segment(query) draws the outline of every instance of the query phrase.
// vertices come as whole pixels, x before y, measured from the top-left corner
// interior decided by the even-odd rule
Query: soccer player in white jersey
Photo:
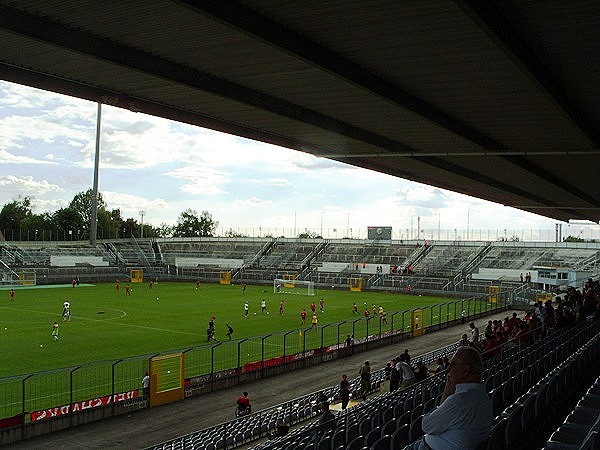
[[[70,311],[70,303],[67,299],[63,304],[63,311],[62,315],[63,317],[63,321],[70,321],[71,312]]]

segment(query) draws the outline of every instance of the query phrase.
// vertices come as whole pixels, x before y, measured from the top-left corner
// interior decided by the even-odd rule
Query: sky
[[[437,237],[455,239],[493,239],[506,232],[521,237],[533,237],[544,230],[553,237],[555,220],[456,193],[295,151],[161,118],[103,105],[101,128],[99,189],[109,209],[120,209],[124,219],[131,217],[141,222],[140,211],[145,211],[143,221],[155,226],[175,224],[181,212],[191,209],[197,212],[208,211],[218,224],[217,235],[231,229],[255,236],[268,234],[289,236],[308,230],[330,238],[350,236],[366,238],[367,226],[393,226],[393,238],[417,238],[420,224],[421,238]],[[35,213],[52,212],[69,204],[74,195],[92,188],[96,133],[97,104],[92,102],[7,82],[0,81],[0,206],[18,198],[30,196]]]

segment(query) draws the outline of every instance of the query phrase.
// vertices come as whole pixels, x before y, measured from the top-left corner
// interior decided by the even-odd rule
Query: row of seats
[[[320,436],[314,426],[295,431],[293,436],[285,437],[257,446],[255,450],[281,449],[298,450],[357,450],[365,447],[370,448],[400,448],[421,435],[419,418],[434,408],[443,389],[443,375],[439,375],[408,389],[379,395],[364,402],[360,406],[342,412],[337,416],[335,429],[327,430]]]
[[[571,450],[575,449],[590,450],[596,449],[600,447],[600,439],[598,435],[600,431],[600,377],[598,377],[579,401],[573,411],[568,415],[563,423],[551,436],[544,448],[546,450]],[[595,356],[597,362],[597,353]]]
[[[293,449],[298,450],[348,450],[369,449],[374,450],[402,448],[422,435],[421,422],[422,416],[439,404],[444,385],[444,377],[441,373],[407,389],[377,396],[337,416],[335,429],[328,431],[317,437],[317,431],[314,426],[297,431],[291,436],[257,446],[255,450]],[[486,361],[486,385],[495,386],[491,393],[495,403],[495,411],[498,417],[494,437],[483,444],[481,448],[515,448],[515,438],[523,429],[516,427],[517,417],[522,411],[516,398],[529,389],[533,392],[535,383],[542,385],[547,382],[544,377],[572,355],[581,353],[582,344],[593,342],[598,330],[598,325],[582,324],[524,348],[515,347],[507,350],[497,357]],[[551,383],[550,391],[556,395],[559,391],[559,379]],[[541,400],[547,391],[542,392],[538,401],[539,414],[545,414]],[[579,360],[582,368],[590,361],[588,356]],[[525,411],[536,404],[531,399]]]
[[[598,372],[598,343],[600,339],[598,335],[599,323],[590,325],[583,324],[579,327],[560,333],[561,340],[552,339],[552,343],[556,344],[556,349],[547,353],[544,357],[536,361],[525,370],[512,377],[491,392],[491,396],[496,417],[494,426],[490,437],[481,448],[486,450],[515,449],[525,449],[533,447],[532,439],[543,432],[543,428],[552,416],[556,414],[560,404],[564,403],[590,372]],[[525,377],[528,377],[528,382],[524,382]],[[533,373],[528,369],[535,369]]]

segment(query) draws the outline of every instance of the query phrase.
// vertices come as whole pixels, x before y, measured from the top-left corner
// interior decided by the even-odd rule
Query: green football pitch
[[[2,349],[0,377],[78,365],[94,361],[108,360],[188,348],[207,344],[206,328],[211,317],[215,317],[216,340],[226,340],[226,322],[233,326],[233,340],[303,328],[299,314],[304,307],[308,313],[306,326],[310,326],[311,311],[309,307],[312,300],[316,303],[320,326],[341,321],[351,321],[363,316],[365,308],[374,304],[384,306],[389,318],[392,312],[428,305],[449,302],[453,299],[408,295],[356,292],[345,290],[317,290],[314,296],[273,293],[273,287],[248,285],[245,293],[240,285],[225,285],[203,284],[197,289],[194,283],[155,283],[151,289],[147,283],[133,283],[131,296],[125,295],[125,284],[121,283],[119,290],[112,284],[68,286],[17,288],[12,302],[7,290],[0,291],[0,338]],[[71,321],[62,321],[62,306],[65,299],[71,302]],[[54,341],[51,335],[53,321],[59,323],[59,341]],[[265,298],[269,315],[261,313],[260,303]],[[360,316],[351,314],[354,301],[358,304]],[[322,297],[325,302],[324,314],[319,312],[319,301]],[[249,306],[249,316],[244,318],[244,303],[247,299]],[[284,315],[279,315],[279,302],[284,299]]]
[[[131,284],[132,292],[128,297],[123,282],[118,292],[114,284],[67,286],[39,286],[16,288],[13,301],[5,287],[0,292],[0,418],[138,389],[153,355],[183,352],[185,356],[185,378],[205,377],[222,370],[251,365],[255,368],[265,361],[343,342],[347,334],[354,333],[357,340],[393,331],[411,331],[411,309],[423,309],[422,327],[458,318],[463,307],[469,315],[500,306],[488,303],[486,298],[465,300],[390,293],[353,292],[337,289],[317,290],[313,296],[273,292],[273,287],[248,285],[245,292],[240,285],[201,284],[197,290],[195,282],[161,283],[150,286],[146,283]],[[364,310],[382,306],[387,313],[387,325],[378,319],[364,320]],[[319,326],[312,329],[310,303],[315,301]],[[207,341],[208,321],[215,317],[215,340]],[[65,300],[71,303],[71,319],[63,322],[62,311]],[[59,339],[55,341],[51,333],[55,320],[59,329]],[[227,322],[234,330],[231,342],[227,337]],[[307,310],[306,324],[301,323],[301,309]],[[268,314],[261,311],[261,299],[266,301]],[[245,317],[244,304],[248,300],[250,313]],[[318,311],[321,297],[324,301],[324,313]],[[284,313],[279,315],[279,303],[284,300]],[[353,303],[358,305],[359,314],[353,314]]]

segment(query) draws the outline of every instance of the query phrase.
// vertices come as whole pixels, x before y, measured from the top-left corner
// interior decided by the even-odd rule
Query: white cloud
[[[194,195],[210,195],[226,193],[220,186],[230,182],[230,178],[229,174],[215,170],[205,166],[185,166],[164,174],[179,180],[183,180],[187,182],[178,188],[183,192]]]
[[[139,211],[144,210],[147,214],[151,215],[165,209],[171,209],[169,202],[161,198],[150,199],[146,197],[110,191],[103,191],[102,193],[103,199],[107,205],[107,209],[111,210],[116,209],[120,209],[123,217],[130,217],[139,218]]]
[[[554,228],[552,220],[499,205],[346,164],[193,126],[109,106],[102,106],[100,188],[109,209],[121,209],[124,218],[132,217],[139,221],[139,210],[146,210],[148,224],[175,223],[180,212],[188,208],[199,211],[208,210],[223,227],[268,228],[304,229],[337,228],[339,237],[350,227],[356,237],[370,225],[391,225],[396,230],[416,229],[418,220],[422,229],[465,229],[468,221],[470,229],[515,227],[530,228]],[[0,201],[11,201],[10,195],[27,195],[35,198],[37,207],[55,210],[68,204],[76,193],[89,189],[93,176],[97,105],[90,102],[0,81],[0,164],[6,168],[0,179]]]
[[[4,150],[0,150],[0,164],[47,164],[57,164],[56,162],[45,160],[41,160],[36,158],[14,154]]]
[[[239,199],[235,200],[232,204],[233,208],[243,207],[262,208],[266,208],[272,206],[273,202],[270,200],[263,200],[256,197],[245,199]]]
[[[51,184],[44,180],[37,181],[31,176],[15,176],[10,175],[6,176],[0,176],[0,190],[5,194],[25,195],[30,196],[33,192],[37,195],[42,195],[52,193],[62,192],[64,190],[57,185]]]

